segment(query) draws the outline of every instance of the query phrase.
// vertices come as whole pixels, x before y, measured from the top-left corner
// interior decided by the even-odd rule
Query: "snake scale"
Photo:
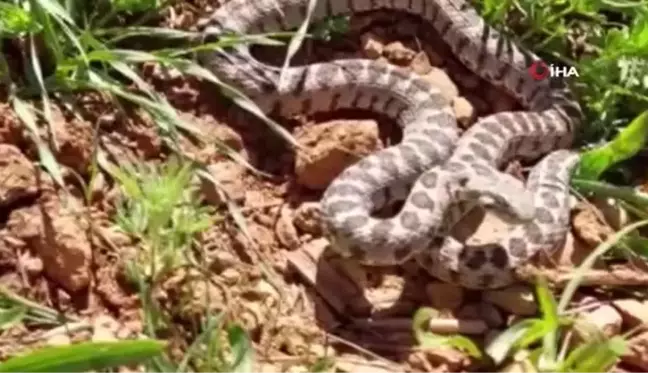
[[[289,67],[281,74],[281,69],[261,62],[254,58],[245,44],[199,55],[200,62],[225,82],[239,89],[253,99],[263,111],[277,115],[309,114],[346,108],[365,109],[387,115],[403,129],[403,138],[400,143],[369,155],[344,170],[326,189],[321,201],[325,229],[334,249],[344,256],[371,265],[393,265],[414,258],[433,276],[471,288],[497,288],[513,282],[513,270],[540,250],[551,249],[562,243],[569,227],[569,177],[579,158],[577,153],[567,150],[582,119],[581,108],[561,79],[534,80],[528,72],[529,66],[540,58],[516,45],[488,25],[465,0],[318,0],[315,5],[311,22],[331,16],[383,9],[403,11],[421,17],[435,29],[461,62],[477,75],[508,92],[524,106],[525,111],[501,112],[482,118],[461,136],[453,110],[438,88],[415,73],[393,65],[364,59],[348,59]],[[291,29],[300,25],[307,13],[309,0],[230,0],[201,23],[205,35],[218,37],[227,33],[243,34]],[[454,215],[476,204],[498,208],[517,219],[509,234],[494,244],[468,246],[442,234]],[[409,186],[403,207],[394,217],[380,218],[371,215],[385,203],[384,189],[397,188]],[[541,159],[531,171],[526,185],[498,169],[514,157],[526,161]]]

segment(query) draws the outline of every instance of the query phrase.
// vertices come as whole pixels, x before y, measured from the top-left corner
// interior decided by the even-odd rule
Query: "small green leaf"
[[[234,361],[231,365],[231,371],[236,372],[253,372],[254,351],[247,335],[243,329],[239,326],[235,325],[228,328],[227,332],[230,345],[234,355]]]
[[[430,319],[436,318],[439,314],[437,310],[427,307],[420,307],[414,315],[412,324],[413,332],[420,346],[424,348],[434,348],[444,346],[451,347],[463,351],[476,358],[481,358],[482,354],[480,350],[474,342],[468,338],[460,335],[442,336],[426,331],[424,325],[428,323]]]
[[[615,164],[631,157],[645,147],[648,142],[648,110],[638,116],[610,142],[603,146],[586,152],[581,156],[581,160],[576,173],[579,178],[594,180],[598,179],[602,173]]]
[[[16,5],[5,2],[0,2],[0,36],[6,34],[12,37],[27,33],[36,33],[42,29],[42,26],[33,18],[31,14],[20,7]]]

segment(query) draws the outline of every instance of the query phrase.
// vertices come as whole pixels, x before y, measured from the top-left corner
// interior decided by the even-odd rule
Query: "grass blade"
[[[286,55],[280,76],[279,81],[279,88],[283,87],[283,83],[285,78],[285,71],[289,66],[290,62],[292,58],[300,48],[307,34],[306,34],[308,29],[313,12],[317,3],[317,0],[309,0],[308,7],[303,21],[299,28],[296,32],[294,36],[291,40],[288,46]]]
[[[10,328],[17,323],[21,321],[26,315],[28,310],[26,306],[22,305],[16,305],[12,307],[7,309],[0,309],[0,330],[5,330]]]
[[[432,319],[439,315],[438,311],[429,307],[422,307],[414,314],[412,325],[412,330],[419,345],[424,348],[436,348],[442,346],[448,346],[464,352],[475,358],[481,358],[482,353],[474,342],[468,338],[458,334],[446,336],[437,334],[427,331],[426,324]]]
[[[35,116],[30,108],[26,103],[15,97],[11,100],[13,108],[17,115],[27,127],[32,139],[36,144],[39,155],[40,161],[43,166],[50,174],[55,181],[63,188],[64,184],[61,170],[53,154],[45,142],[40,138]]]
[[[574,276],[566,286],[560,298],[560,301],[557,309],[559,314],[563,314],[565,312],[570,301],[578,287],[584,275],[594,264],[597,258],[609,250],[620,240],[631,232],[643,226],[648,225],[648,220],[641,220],[625,227],[611,236],[604,242],[598,246],[595,250],[591,252],[583,262],[576,270]]]
[[[244,330],[239,325],[235,325],[228,328],[228,339],[235,358],[231,366],[231,371],[236,372],[253,372],[254,350],[251,345],[248,337]]]
[[[629,158],[645,147],[648,142],[648,111],[645,111],[638,116],[610,142],[603,146],[596,148],[584,153],[581,157],[581,161],[578,167],[576,174],[579,178],[593,180],[598,179],[602,173],[615,164],[621,161]]]
[[[648,194],[643,192],[638,191],[631,187],[617,186],[600,181],[580,179],[572,179],[571,184],[576,188],[584,192],[589,192],[597,195],[601,197],[608,197],[624,201],[636,207],[643,208],[648,208]]]
[[[10,359],[0,365],[0,372],[74,372],[95,371],[142,362],[160,354],[165,346],[163,342],[152,340],[137,340],[133,341],[127,341],[100,343],[94,343],[90,342],[67,346],[46,347],[28,354]]]
[[[497,336],[486,348],[486,354],[498,365],[502,363],[506,358],[511,350],[512,350],[518,346],[519,342],[527,333],[530,330],[541,320],[535,319],[525,319],[508,328]]]

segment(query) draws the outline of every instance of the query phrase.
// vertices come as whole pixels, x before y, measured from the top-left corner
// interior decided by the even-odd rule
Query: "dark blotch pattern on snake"
[[[498,113],[481,119],[460,137],[454,113],[439,89],[416,74],[392,65],[361,59],[340,60],[286,68],[282,77],[280,69],[256,60],[245,46],[236,46],[225,51],[200,54],[201,62],[226,82],[240,89],[254,100],[263,111],[285,116],[349,108],[365,109],[386,114],[402,127],[403,139],[401,143],[370,155],[349,167],[333,181],[322,197],[322,215],[332,246],[342,254],[366,264],[381,265],[397,264],[414,257],[433,275],[468,287],[489,288],[503,286],[511,281],[511,271],[541,249],[553,247],[563,238],[567,228],[569,174],[578,159],[577,155],[561,149],[569,147],[582,116],[580,106],[563,83],[555,79],[536,81],[526,71],[537,57],[514,44],[488,25],[465,0],[318,0],[311,21],[335,15],[382,9],[394,9],[420,16],[436,29],[462,63],[479,76],[510,93],[525,107],[525,111]],[[206,34],[269,32],[294,28],[303,21],[310,0],[230,0],[202,23]],[[509,236],[496,244],[475,248],[464,247],[447,238],[438,246],[435,242],[459,200],[478,200],[508,212],[520,221]],[[371,215],[387,201],[380,197],[385,189],[412,184],[412,188],[400,212],[391,218],[378,218]],[[534,160],[546,155],[534,169],[526,187],[518,180],[499,171],[502,165],[513,157]]]

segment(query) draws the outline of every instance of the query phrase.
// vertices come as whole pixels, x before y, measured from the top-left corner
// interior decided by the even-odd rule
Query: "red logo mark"
[[[548,66],[544,62],[540,61],[536,61],[531,64],[531,65],[528,70],[531,77],[535,80],[542,80],[547,78],[550,74],[550,70]]]

